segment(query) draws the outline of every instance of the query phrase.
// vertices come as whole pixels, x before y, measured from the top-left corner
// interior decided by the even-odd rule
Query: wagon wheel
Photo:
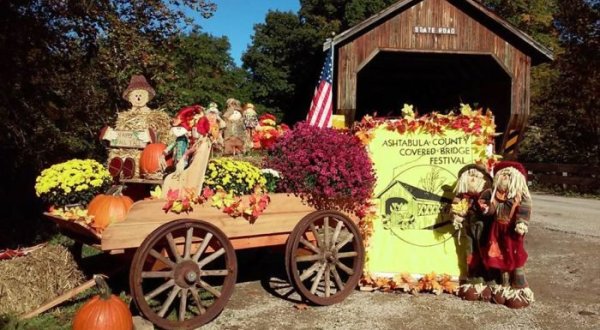
[[[220,229],[207,222],[189,219],[181,219],[163,225],[151,233],[143,242],[136,252],[132,262],[129,279],[132,296],[140,312],[157,326],[167,329],[191,329],[196,328],[210,321],[221,312],[233,292],[237,274],[237,264],[235,251],[227,237]]]
[[[286,247],[286,270],[290,281],[301,295],[311,302],[318,305],[330,305],[342,301],[355,289],[362,274],[364,259],[364,247],[358,228],[355,223],[342,213],[329,210],[314,212],[304,217],[296,226],[289,237]]]

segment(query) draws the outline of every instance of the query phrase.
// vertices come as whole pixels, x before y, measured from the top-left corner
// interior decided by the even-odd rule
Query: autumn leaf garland
[[[364,145],[368,145],[374,137],[374,130],[378,127],[382,125],[388,130],[398,132],[399,134],[416,133],[426,133],[436,136],[443,136],[447,130],[459,130],[473,136],[473,152],[475,157],[475,161],[490,166],[498,160],[500,156],[488,154],[487,145],[492,142],[495,135],[496,126],[494,120],[492,112],[481,109],[474,110],[468,104],[461,104],[459,113],[451,112],[445,115],[435,112],[421,116],[414,112],[412,105],[405,104],[402,110],[403,118],[391,120],[382,119],[365,116],[361,122],[356,126],[355,135]]]
[[[214,190],[206,186],[199,195],[192,189],[185,189],[183,192],[179,190],[169,190],[167,193],[167,201],[163,207],[164,212],[184,213],[192,211],[194,205],[201,205],[210,202],[210,205],[219,209],[233,218],[241,217],[253,223],[264,211],[270,202],[270,198],[263,188],[257,186],[252,194],[248,196],[246,201],[240,196],[234,194],[233,191],[227,192],[221,189]]]

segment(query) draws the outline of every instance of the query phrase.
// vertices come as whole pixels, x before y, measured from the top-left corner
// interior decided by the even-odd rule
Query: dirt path
[[[342,303],[327,307],[309,307],[304,310],[294,309],[298,296],[294,293],[286,298],[280,296],[290,291],[283,267],[283,256],[281,252],[261,251],[257,253],[245,253],[239,256],[241,278],[233,296],[223,313],[205,327],[212,329],[426,329],[600,329],[600,201],[536,195],[534,199],[534,213],[527,241],[527,247],[530,257],[527,267],[528,279],[538,301],[525,310],[511,310],[505,307],[482,302],[467,302],[446,294],[438,296],[427,294],[416,296],[401,294],[355,292]]]

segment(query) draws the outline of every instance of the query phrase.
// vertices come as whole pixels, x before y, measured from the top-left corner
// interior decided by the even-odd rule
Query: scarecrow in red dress
[[[466,283],[461,285],[458,295],[465,300],[475,300],[491,298],[491,292],[484,283],[489,279],[482,262],[482,240],[486,235],[491,221],[490,217],[482,215],[481,205],[488,205],[491,198],[493,178],[489,175],[485,167],[474,164],[470,164],[465,166],[459,171],[455,197],[452,206],[452,212],[454,216],[454,225],[457,230],[464,228],[466,232],[467,248],[467,276]]]
[[[528,226],[531,210],[531,198],[527,184],[527,173],[523,165],[517,162],[504,161],[495,165],[494,187],[490,204],[481,203],[484,214],[493,215],[493,220],[490,226],[489,238],[483,250],[483,262],[488,270],[500,272],[502,285],[491,288],[494,293],[493,298],[496,303],[503,303],[512,308],[519,308],[527,306],[533,301],[533,293],[528,287],[524,272],[524,266],[528,257],[524,247],[524,237],[528,230]]]

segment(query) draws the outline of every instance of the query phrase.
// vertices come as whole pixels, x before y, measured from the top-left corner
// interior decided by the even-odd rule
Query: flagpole
[[[334,89],[335,79],[335,58],[334,53],[335,49],[335,45],[333,41],[335,35],[335,31],[331,33],[331,38],[328,38],[330,48],[329,53],[330,58],[331,62],[331,75],[332,73],[331,92],[333,96]],[[334,106],[334,98],[332,95],[331,105],[332,109],[332,110],[329,127],[332,127],[332,123],[333,121],[334,115],[337,112]]]

